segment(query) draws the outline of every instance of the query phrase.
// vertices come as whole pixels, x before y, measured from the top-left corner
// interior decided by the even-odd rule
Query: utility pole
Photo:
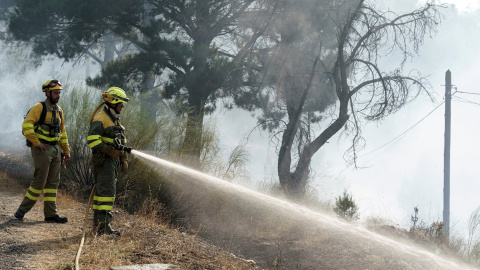
[[[447,70],[445,80],[446,81],[445,88],[445,118],[444,151],[444,198],[443,221],[443,231],[444,235],[449,236],[450,207],[450,144],[451,136],[450,138],[451,130],[451,87],[452,89],[451,80],[451,74],[450,70]]]

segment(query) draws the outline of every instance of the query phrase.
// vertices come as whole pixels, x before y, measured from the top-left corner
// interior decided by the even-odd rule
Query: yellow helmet
[[[129,100],[126,96],[125,91],[122,89],[118,87],[110,87],[110,88],[102,93],[102,96],[105,102],[107,102],[111,104],[123,103],[127,103]]]
[[[42,86],[42,90],[43,92],[55,90],[63,90],[62,85],[59,81],[54,79],[49,79],[51,80],[47,80]]]

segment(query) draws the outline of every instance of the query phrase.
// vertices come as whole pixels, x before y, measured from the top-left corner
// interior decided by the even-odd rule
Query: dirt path
[[[69,223],[65,224],[54,224],[44,222],[43,209],[43,202],[41,198],[31,211],[27,214],[23,220],[18,220],[13,217],[13,214],[18,207],[27,189],[21,187],[15,180],[11,178],[7,172],[0,168],[0,240],[0,252],[2,259],[0,262],[0,269],[52,269],[63,264],[69,264],[73,259],[71,251],[63,249],[72,244],[78,240],[78,236],[70,237],[73,235],[79,235],[81,232],[81,215],[77,214],[73,216],[69,216]],[[72,202],[67,202],[68,198],[63,198],[59,195],[58,207],[62,215],[62,204]],[[49,259],[54,259],[44,265],[38,265],[49,261]]]
[[[9,184],[5,171],[0,170],[1,177],[0,178],[0,208],[1,212],[0,217],[0,239],[2,239],[0,243],[0,252],[1,256],[0,265],[0,269],[28,269],[23,261],[28,261],[29,257],[29,253],[27,250],[26,239],[26,235],[19,234],[20,230],[25,229],[28,225],[13,218],[13,212],[18,206],[19,200],[18,195],[20,192],[19,187]],[[18,254],[25,254],[21,259]]]
[[[81,225],[83,221],[80,210],[81,204],[73,200],[60,191],[57,203],[60,214],[65,214],[64,205],[72,205],[76,209],[74,216],[69,217],[69,224],[54,224],[44,222],[43,209],[43,200],[42,196],[36,204],[23,220],[17,220],[13,215],[22,200],[33,173],[28,162],[23,158],[24,152],[17,152],[11,153],[0,151],[0,253],[1,257],[0,264],[0,269],[48,269],[63,268],[60,266],[70,264],[74,257],[72,254],[74,241],[79,243],[78,236],[70,237],[81,233]]]

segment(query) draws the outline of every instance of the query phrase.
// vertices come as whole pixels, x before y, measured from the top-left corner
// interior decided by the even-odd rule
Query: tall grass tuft
[[[71,189],[81,190],[93,185],[93,176],[91,170],[90,157],[91,151],[86,142],[90,121],[90,117],[95,108],[100,102],[100,91],[96,89],[74,84],[72,85],[69,84],[68,91],[65,91],[59,105],[63,108],[68,139],[71,150],[71,160],[67,165],[67,169],[61,172],[62,186]]]

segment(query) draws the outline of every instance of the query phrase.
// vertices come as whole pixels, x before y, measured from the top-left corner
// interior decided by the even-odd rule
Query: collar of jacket
[[[111,108],[108,107],[108,105],[105,105],[104,109],[107,114],[111,119],[114,123],[118,124],[119,119],[119,115]]]

